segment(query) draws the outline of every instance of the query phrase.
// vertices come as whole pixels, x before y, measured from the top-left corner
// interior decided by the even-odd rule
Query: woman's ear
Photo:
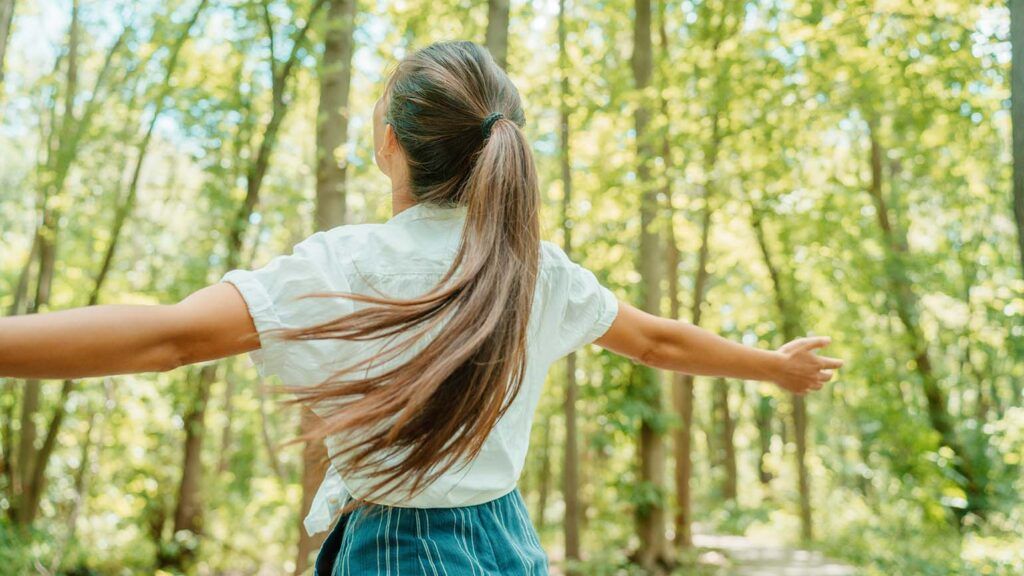
[[[390,123],[385,123],[384,129],[383,140],[380,153],[381,157],[392,167],[405,163],[405,159],[404,152],[398,139],[397,134],[393,127]]]
[[[394,154],[395,151],[399,149],[399,145],[396,132],[394,131],[393,127],[389,122],[385,122],[384,131],[383,153],[388,157]]]

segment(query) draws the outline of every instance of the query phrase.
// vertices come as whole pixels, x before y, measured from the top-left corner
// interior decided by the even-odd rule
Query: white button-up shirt
[[[262,378],[277,375],[285,385],[304,386],[319,384],[338,369],[378,351],[383,343],[324,340],[285,341],[265,331],[281,327],[301,327],[332,320],[367,305],[341,297],[295,299],[312,292],[349,292],[405,298],[419,296],[435,286],[448,269],[458,247],[466,210],[418,203],[381,224],[345,225],[315,233],[295,246],[292,254],[277,256],[257,270],[229,270],[220,280],[234,284],[245,300],[261,340],[261,348],[248,353]],[[618,311],[617,299],[591,272],[571,261],[559,247],[543,241],[538,278],[529,324],[526,374],[518,396],[487,437],[478,456],[464,465],[458,464],[412,499],[398,494],[376,501],[387,505],[427,508],[475,505],[500,497],[514,489],[525,462],[531,426],[549,365],[568,353],[597,339],[608,330]],[[343,477],[330,465],[303,524],[310,535],[329,529],[336,514],[352,495],[359,497],[367,483],[363,478]],[[328,437],[325,442],[332,457],[339,442]],[[327,408],[318,405],[312,409],[323,416]],[[416,350],[415,346],[397,359],[407,358]]]

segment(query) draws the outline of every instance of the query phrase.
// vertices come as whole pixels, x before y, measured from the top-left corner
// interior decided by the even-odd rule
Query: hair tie
[[[499,112],[493,112],[486,117],[481,126],[481,131],[484,139],[489,137],[493,126],[495,122],[499,119],[504,118],[503,114]]]

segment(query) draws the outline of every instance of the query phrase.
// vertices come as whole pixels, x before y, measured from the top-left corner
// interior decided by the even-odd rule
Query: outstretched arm
[[[259,339],[243,298],[231,283],[218,283],[197,291],[175,305],[98,305],[48,313],[0,318],[0,377],[41,378],[75,378],[144,372],[166,371],[183,365],[244,353],[260,347]]]
[[[813,351],[827,345],[831,341],[826,337],[797,338],[776,351],[761,350],[733,342],[694,325],[680,321],[663,318],[644,312],[624,302],[619,302],[619,311],[609,330],[595,343],[611,351],[633,359],[648,366],[690,374],[756,380],[771,381],[792,392],[801,394],[818,389],[833,376],[833,370],[843,365],[842,360],[814,355]]]

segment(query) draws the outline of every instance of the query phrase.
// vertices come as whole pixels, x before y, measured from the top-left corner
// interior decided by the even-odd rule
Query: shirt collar
[[[390,224],[396,224],[405,223],[426,218],[437,219],[460,219],[465,217],[466,213],[466,206],[444,206],[432,203],[419,202],[392,217],[385,223]]]

